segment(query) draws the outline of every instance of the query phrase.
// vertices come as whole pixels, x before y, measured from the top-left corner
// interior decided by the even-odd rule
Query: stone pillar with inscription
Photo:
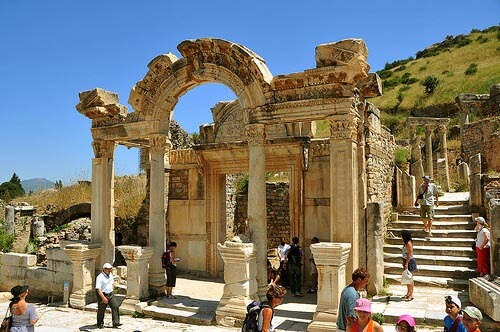
[[[333,116],[329,118],[331,128],[330,149],[330,195],[331,199],[330,210],[330,240],[337,242],[342,242],[354,244],[352,248],[352,254],[347,263],[347,270],[352,272],[359,264],[359,222],[358,213],[359,209],[358,204],[358,156],[357,133],[360,119],[355,111],[346,115]]]
[[[165,282],[165,276],[164,271],[161,265],[161,255],[166,251],[165,196],[165,155],[171,147],[171,143],[165,135],[157,135],[149,139],[150,143],[150,198],[149,221],[149,245],[154,251],[153,255],[150,260],[149,269],[149,277],[150,293],[154,295],[161,294],[164,288]]]
[[[432,145],[432,130],[431,126],[427,125],[425,127],[425,139],[426,169],[426,175],[433,177],[433,166]]]
[[[114,221],[115,217],[114,206],[114,163],[113,158],[114,150],[116,145],[114,141],[94,140],[92,144],[95,156],[92,160],[92,194],[91,215],[92,243],[97,243],[101,244],[102,251],[96,262],[99,267],[106,263],[114,264],[115,244]]]
[[[135,312],[135,305],[140,302],[140,300],[145,299],[149,297],[148,263],[150,258],[154,253],[154,249],[149,247],[144,247],[123,245],[117,247],[125,259],[127,264],[127,290],[126,297],[121,306],[121,310],[127,313],[131,314]]]
[[[255,244],[256,252],[257,280],[258,289],[258,293],[261,298],[265,297],[267,282],[267,214],[266,205],[265,152],[265,128],[263,124],[251,124],[246,127],[249,149],[249,170],[248,193],[248,223],[251,241]]]
[[[445,164],[444,169],[445,175],[444,173],[441,177],[444,183],[443,184],[445,188],[445,190],[449,192],[450,190],[449,168],[448,163],[447,144],[447,140],[446,136],[447,132],[447,126],[445,125],[439,125],[438,127],[438,131],[440,135],[441,145],[441,154]]]
[[[96,243],[90,244],[85,244],[75,243],[75,244],[67,244],[64,250],[73,265],[73,276],[71,292],[69,299],[69,303],[72,308],[84,309],[86,305],[96,301],[96,294],[94,285],[95,279],[96,263],[96,258],[101,251],[101,245]]]
[[[346,271],[346,265],[351,247],[351,243],[334,243],[323,242],[316,244],[312,244],[310,248],[315,260],[318,271],[318,284],[316,312],[314,313],[312,322],[308,325],[307,332],[336,331],[336,322],[338,314],[340,295],[343,289],[346,285],[346,275],[351,275],[352,271]]]
[[[224,262],[224,278],[225,284],[222,297],[216,311],[216,320],[218,325],[234,327],[241,326],[246,314],[246,305],[253,300],[258,300],[256,274],[257,276],[255,248],[254,244],[230,241],[225,241],[224,245],[218,243],[218,250]]]

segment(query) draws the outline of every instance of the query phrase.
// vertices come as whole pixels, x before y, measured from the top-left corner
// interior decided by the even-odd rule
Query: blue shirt
[[[338,313],[337,324],[337,328],[342,330],[346,330],[347,322],[347,317],[351,316],[356,317],[355,310],[354,312],[355,305],[355,301],[361,297],[358,292],[355,288],[348,284],[343,290],[340,297]]]
[[[448,331],[452,327],[455,320],[452,320],[447,314],[444,319],[444,325],[445,331]],[[466,328],[465,327],[462,322],[460,322],[457,327],[456,332],[467,332]],[[458,316],[457,317],[458,319]]]

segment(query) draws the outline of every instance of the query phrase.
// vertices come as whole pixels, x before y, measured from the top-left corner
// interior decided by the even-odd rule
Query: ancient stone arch
[[[271,170],[285,171],[290,173],[290,221],[293,231],[304,245],[311,236],[320,235],[321,241],[344,242],[353,244],[346,268],[349,272],[358,266],[366,266],[365,212],[367,201],[385,201],[390,183],[387,179],[394,146],[393,137],[381,125],[378,111],[364,99],[381,94],[381,84],[377,75],[369,73],[366,44],[360,39],[349,39],[316,46],[316,67],[295,73],[273,76],[261,57],[244,47],[221,39],[204,38],[182,42],[178,48],[183,57],[179,59],[173,54],[159,55],[148,64],[148,73],[132,89],[129,101],[135,112],[130,112],[120,103],[116,94],[100,89],[82,92],[77,110],[92,120],[92,133],[95,156],[92,163],[92,242],[102,244],[98,264],[114,259],[113,155],[116,144],[140,148],[145,152],[149,181],[149,245],[154,251],[149,268],[150,290],[163,288],[164,278],[159,259],[165,248],[165,239],[178,240],[180,250],[192,260],[186,268],[217,275],[223,267],[217,253],[217,243],[224,241],[225,175],[240,172],[249,173],[248,222],[252,241],[257,249],[257,284],[261,295],[266,285],[266,262],[267,246],[265,172]],[[232,102],[220,103],[213,108],[214,123],[201,129],[201,144],[190,150],[172,150],[169,135],[169,123],[178,99],[190,89],[207,82],[217,82],[227,85],[238,97]],[[315,121],[327,121],[330,125],[330,138],[314,137]],[[178,192],[173,196],[169,185],[177,185]]]

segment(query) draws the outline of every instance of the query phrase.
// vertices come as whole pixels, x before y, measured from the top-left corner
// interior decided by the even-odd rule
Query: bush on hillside
[[[477,67],[479,66],[475,63],[471,63],[465,71],[464,74],[467,75],[472,75],[476,73],[477,71]]]
[[[4,229],[3,224],[1,228],[0,226],[0,251],[3,252],[9,252],[12,250],[15,237],[13,236],[15,235],[7,234]]]
[[[421,83],[425,88],[424,90],[425,94],[429,95],[433,93],[439,84],[439,80],[434,76],[427,76]]]

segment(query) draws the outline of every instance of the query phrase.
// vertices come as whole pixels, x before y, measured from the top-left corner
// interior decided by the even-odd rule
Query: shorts
[[[408,269],[411,273],[412,272],[417,270],[417,266],[415,258],[411,258],[408,265]],[[403,268],[404,266],[406,261],[407,260],[403,258]]]
[[[431,206],[427,205],[421,205],[420,208],[420,217],[426,219],[433,219],[434,217],[434,205]]]
[[[166,270],[166,280],[167,278],[166,285],[168,287],[175,287],[176,285],[176,266],[171,266],[170,268]]]

